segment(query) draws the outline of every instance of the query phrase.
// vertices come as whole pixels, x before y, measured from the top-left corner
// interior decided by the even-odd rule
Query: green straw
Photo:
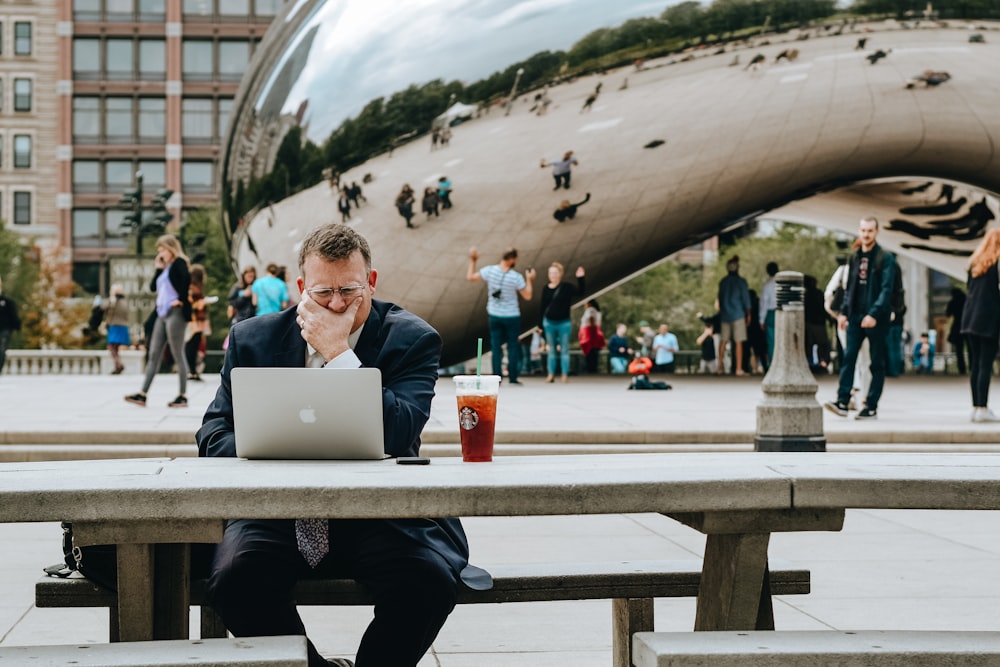
[[[478,378],[481,374],[482,351],[483,339],[480,337],[477,344],[477,363],[476,367],[477,383],[477,388],[479,388],[479,382]]]

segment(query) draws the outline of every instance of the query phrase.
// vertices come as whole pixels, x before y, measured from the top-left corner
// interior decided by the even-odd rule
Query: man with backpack
[[[892,312],[892,304],[897,271],[895,256],[883,250],[876,242],[879,227],[875,217],[865,217],[859,223],[860,246],[850,259],[847,284],[837,326],[846,331],[846,342],[843,362],[840,369],[837,401],[826,402],[824,407],[839,416],[846,417],[859,349],[864,339],[869,341],[872,375],[865,406],[854,418],[861,420],[876,419],[878,403],[883,389],[886,374],[888,330]]]

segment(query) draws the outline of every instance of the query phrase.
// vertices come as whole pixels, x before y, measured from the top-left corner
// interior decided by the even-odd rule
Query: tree
[[[210,208],[202,208],[188,213],[180,235],[186,254],[193,255],[196,251],[205,255],[200,263],[205,267],[206,277],[203,293],[207,296],[219,296],[219,302],[208,307],[209,318],[212,328],[212,332],[207,341],[209,348],[219,348],[228,331],[230,324],[226,311],[228,293],[236,278],[222,226],[218,223],[220,214],[218,210]]]
[[[700,267],[667,260],[600,297],[605,328],[611,330],[619,321],[629,324],[631,336],[637,335],[637,322],[646,319],[654,328],[660,323],[667,323],[678,338],[683,349],[696,349],[695,339],[704,328],[696,316],[698,312],[708,315],[714,314],[718,283],[726,275],[725,260],[736,254],[740,259],[740,274],[759,295],[761,286],[766,279],[766,264],[771,261],[777,262],[781,270],[793,270],[814,275],[823,287],[835,269],[837,250],[835,237],[821,230],[789,224],[781,224],[772,236],[757,236],[740,238],[730,245],[720,249],[718,262]]]
[[[18,272],[24,291],[22,299],[19,303],[19,313],[22,323],[19,341],[21,347],[29,349],[53,348],[58,349],[81,349],[85,342],[82,331],[87,322],[92,303],[88,300],[75,298],[76,285],[62,277],[64,262],[59,248],[43,248],[35,246],[25,253]]]

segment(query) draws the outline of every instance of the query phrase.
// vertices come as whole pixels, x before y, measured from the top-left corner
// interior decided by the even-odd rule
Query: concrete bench
[[[977,667],[1000,664],[1000,632],[931,631],[755,631],[689,632],[640,632],[633,637],[633,659],[635,667],[755,667],[861,667],[877,664],[883,667]]]
[[[189,667],[193,665],[220,667],[308,667],[306,640],[298,635],[233,639],[180,640],[102,644],[0,647],[0,665],[14,667],[29,665],[33,667]]]
[[[469,604],[602,599],[612,599],[613,647],[616,665],[631,666],[629,638],[636,632],[653,629],[653,598],[696,597],[701,575],[701,562],[697,560],[658,561],[498,565],[487,568],[494,577],[494,588],[488,591],[459,590],[458,604]],[[117,612],[115,594],[99,587],[79,576],[63,579],[44,576],[36,584],[35,605],[40,608],[63,607],[108,607],[111,611],[111,640],[116,642]],[[371,598],[351,579],[307,579],[299,582],[295,594],[298,604],[309,606],[371,605]],[[776,568],[770,572],[771,595],[806,594],[810,592],[810,571],[775,561]],[[210,608],[201,606],[201,637],[225,637],[226,632],[221,620]],[[191,605],[200,605],[204,599],[204,580],[196,580],[192,582]]]

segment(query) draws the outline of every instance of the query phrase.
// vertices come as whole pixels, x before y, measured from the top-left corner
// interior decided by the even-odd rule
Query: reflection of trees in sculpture
[[[917,206],[904,207],[899,209],[899,213],[906,215],[948,215],[957,212],[966,204],[967,200],[964,196],[951,202],[939,205]]]
[[[933,236],[941,236],[959,240],[971,240],[981,237],[986,226],[995,216],[984,198],[979,202],[971,206],[966,214],[957,218],[928,221],[922,224],[917,224],[903,219],[894,219],[889,222],[889,228],[894,230],[903,232],[920,239],[928,240]]]
[[[995,18],[999,15],[996,3],[991,0],[935,0],[932,7],[939,18]],[[855,0],[851,8],[852,12],[858,14],[875,14],[892,15],[899,19],[913,19],[915,14],[918,18],[927,3],[908,0]]]
[[[370,101],[356,117],[343,121],[320,146],[304,140],[300,129],[292,130],[283,137],[273,173],[249,179],[244,194],[227,192],[225,197],[233,230],[244,213],[268,201],[276,201],[321,181],[323,168],[333,168],[342,173],[429,131],[435,118],[447,109],[452,99],[485,105],[510,93],[518,70],[523,70],[519,80],[520,91],[529,91],[566,76],[575,76],[631,63],[638,57],[649,58],[665,55],[714,35],[718,38],[731,37],[735,31],[763,25],[769,16],[771,26],[792,25],[833,14],[835,0],[716,0],[706,9],[693,0],[667,9],[659,18],[630,19],[618,27],[597,29],[576,42],[568,51],[541,51],[471,84],[437,79]]]

